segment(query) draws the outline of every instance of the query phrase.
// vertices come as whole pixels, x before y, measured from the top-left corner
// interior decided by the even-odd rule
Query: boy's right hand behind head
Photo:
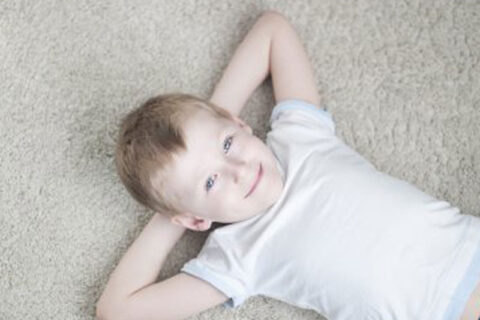
[[[154,216],[153,215],[152,220],[158,220],[155,223],[161,226],[161,228],[171,229],[172,232],[181,233],[183,233],[186,229],[186,228],[180,225],[173,222],[172,221],[172,217],[169,216],[169,215],[157,212],[156,212]]]

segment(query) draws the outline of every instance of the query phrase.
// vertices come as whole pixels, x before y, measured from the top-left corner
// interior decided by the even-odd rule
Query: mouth
[[[263,168],[261,163],[260,163],[258,172],[254,182],[250,190],[244,198],[246,198],[253,193],[261,179],[263,175]]]

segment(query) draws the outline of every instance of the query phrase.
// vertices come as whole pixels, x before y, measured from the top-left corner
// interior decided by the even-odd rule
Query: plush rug
[[[119,121],[128,112],[153,95],[175,91],[189,93],[208,98],[237,46],[262,11],[272,8],[285,14],[298,32],[311,59],[323,105],[333,116],[337,126],[337,135],[369,160],[380,170],[410,182],[426,192],[450,202],[467,214],[480,215],[480,5],[478,1],[338,1],[334,0],[310,1],[153,1],[1,1],[0,11],[0,319],[94,319],[96,303],[112,271],[153,213],[136,203],[125,190],[115,172],[113,156]],[[259,296],[248,299],[239,309],[227,310],[220,306],[204,312],[191,319],[324,319],[313,311],[303,310],[269,298]],[[254,92],[240,115],[263,140],[269,129],[268,119],[275,103],[270,78]],[[172,276],[199,251],[208,234],[187,232],[174,248],[159,275],[159,280]]]

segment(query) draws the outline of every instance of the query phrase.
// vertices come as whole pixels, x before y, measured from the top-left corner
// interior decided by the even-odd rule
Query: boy
[[[320,101],[306,53],[292,27],[282,15],[275,12],[266,12],[259,18],[238,48],[208,103],[187,95],[166,95],[151,99],[124,121],[117,153],[117,168],[124,184],[135,199],[157,212],[126,253],[113,273],[98,303],[97,316],[101,319],[182,319],[222,303],[234,308],[251,296],[261,294],[301,307],[315,310],[329,319],[478,319],[480,312],[480,218],[463,214],[449,203],[435,199],[409,184],[378,171],[366,160],[335,137],[335,125],[330,114],[319,107]],[[237,117],[252,91],[268,76],[271,71],[276,104],[271,117],[271,130],[267,137],[267,146],[252,134],[252,129]],[[154,283],[167,255],[186,229],[200,231],[209,230],[213,221],[228,224],[212,232],[198,256],[184,265],[179,274],[158,283]],[[154,136],[169,142],[151,149],[137,147]],[[177,130],[171,123],[183,124]]]

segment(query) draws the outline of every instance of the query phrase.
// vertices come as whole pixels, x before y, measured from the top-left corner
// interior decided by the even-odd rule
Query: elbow
[[[105,314],[104,310],[99,308],[97,304],[97,306],[95,315],[95,319],[98,320],[107,320],[107,318]]]
[[[280,20],[283,22],[288,21],[288,19],[285,15],[280,12],[273,10],[265,10],[261,15],[264,19],[268,19],[276,21]]]
[[[280,17],[284,18],[284,16],[281,12],[271,9],[269,10],[267,10],[263,11],[261,15],[264,16],[271,16]]]
[[[96,307],[96,311],[95,316],[96,316],[96,320],[110,320],[114,318],[114,317],[108,309],[102,304],[98,303]]]
[[[127,319],[124,314],[118,311],[115,311],[111,309],[106,309],[97,307],[96,312],[96,320],[127,320]]]
[[[95,317],[96,320],[108,320],[107,315],[107,314],[104,309],[97,304],[96,308]]]
[[[96,307],[95,315],[97,320],[130,320],[131,318],[127,309],[125,303],[112,303],[104,301],[101,298]]]
[[[106,315],[103,299],[103,294],[102,294],[95,307],[95,319],[98,320],[106,320]]]

